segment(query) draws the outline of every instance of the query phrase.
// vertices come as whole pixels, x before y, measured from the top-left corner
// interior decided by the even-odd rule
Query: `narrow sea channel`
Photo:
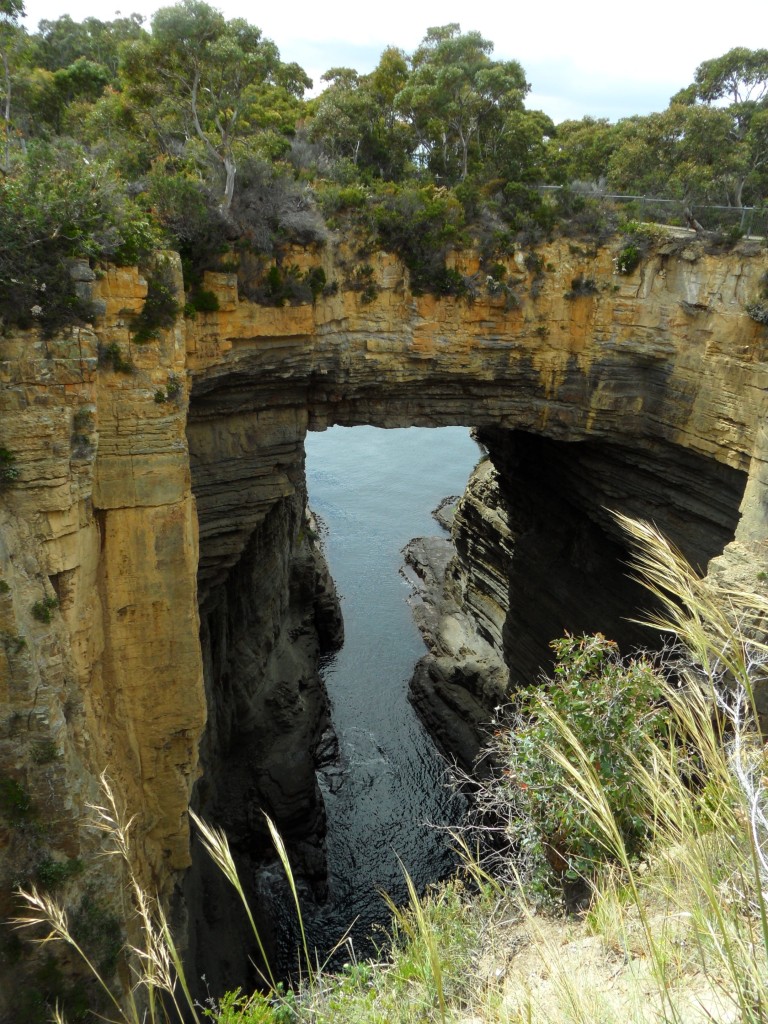
[[[310,928],[319,947],[335,942],[355,919],[354,943],[357,956],[371,955],[364,937],[387,915],[380,891],[386,891],[397,903],[407,901],[402,867],[407,869],[419,889],[449,872],[452,861],[444,826],[458,821],[464,805],[445,785],[445,765],[408,702],[407,689],[412,670],[425,650],[408,605],[410,587],[400,573],[403,546],[412,538],[441,532],[431,512],[445,496],[461,493],[481,453],[466,428],[415,428],[384,430],[372,427],[334,428],[306,437],[307,473],[310,506],[322,521],[325,552],[341,599],[345,626],[345,646],[323,670],[339,746],[339,763],[320,773],[328,820],[329,900]]]

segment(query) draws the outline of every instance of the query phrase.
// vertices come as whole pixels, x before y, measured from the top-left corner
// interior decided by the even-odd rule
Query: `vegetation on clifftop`
[[[243,286],[288,259],[291,243],[323,245],[329,235],[319,208],[333,227],[362,221],[371,241],[402,256],[416,291],[472,295],[444,262],[448,247],[478,242],[488,266],[519,243],[533,244],[557,228],[601,236],[629,217],[668,220],[738,233],[761,225],[743,216],[744,206],[761,207],[768,194],[768,51],[739,48],[699,66],[693,82],[680,89],[664,112],[610,123],[589,118],[556,125],[545,114],[525,107],[530,86],[518,61],[494,59],[492,42],[454,23],[429,29],[413,54],[387,47],[370,75],[343,66],[327,70],[321,95],[304,101],[310,81],[299,66],[281,61],[277,47],[244,19],[229,20],[202,0],[189,0],[158,10],[147,27],[139,15],[76,23],[67,15],[25,30],[23,0],[2,0],[0,18],[0,326],[42,325],[47,333],[92,313],[66,272],[68,258],[140,263],[153,245],[177,249],[183,256],[186,289],[194,293],[204,269],[237,269]],[[607,190],[646,197],[619,211],[598,199]],[[540,186],[562,187],[554,197]]]

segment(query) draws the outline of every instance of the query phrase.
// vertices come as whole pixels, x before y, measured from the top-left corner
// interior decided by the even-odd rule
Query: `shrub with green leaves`
[[[641,256],[639,249],[634,243],[629,243],[622,248],[616,259],[616,268],[618,272],[623,275],[629,275],[636,269],[640,262]]]
[[[546,863],[559,879],[589,878],[598,862],[606,860],[605,848],[595,839],[591,815],[573,795],[571,777],[562,760],[573,762],[576,746],[583,754],[592,783],[601,788],[631,855],[639,853],[647,833],[646,798],[633,767],[637,758],[642,759],[647,739],[663,733],[667,714],[663,704],[664,682],[650,659],[640,656],[623,662],[616,645],[599,635],[563,638],[552,644],[556,657],[554,675],[524,695],[515,717],[496,733],[489,752],[496,765],[494,785],[487,790],[493,794],[493,809],[503,820],[507,841],[518,856],[542,869]]]
[[[99,343],[97,353],[99,366],[110,367],[117,373],[131,374],[134,370],[133,362],[123,356],[121,348],[117,342],[112,342],[106,345]]]
[[[189,302],[195,313],[208,313],[217,312],[220,307],[218,297],[213,291],[199,287],[195,287],[191,292]]]
[[[18,478],[19,470],[16,464],[16,458],[15,454],[5,447],[0,446],[0,490],[10,485]]]
[[[34,810],[31,798],[25,789],[15,780],[7,776],[0,774],[0,819],[12,826],[19,826],[30,820],[34,814]]]
[[[172,269],[165,259],[160,258],[147,277],[148,290],[142,309],[133,322],[133,341],[140,343],[157,338],[161,331],[170,329],[174,324],[180,308],[176,295],[176,289]]]
[[[52,621],[52,612],[58,608],[58,599],[52,596],[47,596],[42,600],[34,603],[31,610],[33,616],[36,620],[47,624]]]
[[[320,205],[334,226],[340,226],[342,220],[351,225],[358,237],[365,236],[362,251],[367,252],[382,248],[397,255],[409,270],[411,287],[414,294],[458,295],[466,293],[466,285],[457,273],[446,268],[446,256],[449,249],[467,245],[465,210],[455,193],[447,188],[408,182],[397,184],[389,182],[375,185],[325,186],[317,191]]]
[[[87,320],[94,314],[90,301],[79,292],[70,272],[70,260],[109,259],[121,264],[133,264],[157,247],[157,236],[146,214],[128,198],[122,184],[110,166],[88,159],[76,144],[62,143],[55,147],[38,143],[30,146],[25,158],[13,166],[8,174],[0,178],[0,331],[5,327],[29,328],[39,324],[46,336],[67,325]]]
[[[464,233],[465,221],[463,206],[449,190],[433,186],[389,185],[380,188],[370,209],[371,224],[378,244],[400,256],[410,273],[412,291],[416,294],[433,292],[439,295],[460,293],[461,289],[455,275],[446,269],[445,260],[448,249],[466,244]]]
[[[563,295],[569,302],[579,298],[593,296],[598,293],[598,288],[596,283],[593,278],[580,274],[571,280],[571,289]]]

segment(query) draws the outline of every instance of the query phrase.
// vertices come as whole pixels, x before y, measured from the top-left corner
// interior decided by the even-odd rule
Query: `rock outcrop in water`
[[[46,341],[33,332],[0,339],[0,441],[19,473],[0,493],[0,736],[2,912],[7,917],[11,881],[55,864],[69,904],[87,906],[108,868],[92,866],[96,841],[83,826],[85,802],[96,797],[98,773],[107,767],[136,817],[136,857],[143,879],[167,898],[190,862],[187,807],[204,761],[206,772],[193,798],[223,814],[234,833],[246,825],[229,817],[226,774],[246,734],[258,756],[254,774],[291,824],[308,814],[314,833],[323,829],[308,749],[290,774],[275,770],[283,725],[305,706],[308,719],[293,734],[312,748],[322,727],[322,695],[310,696],[308,660],[336,634],[334,602],[309,544],[303,513],[303,436],[333,423],[388,426],[465,424],[479,427],[491,459],[462,506],[457,542],[463,566],[453,580],[458,598],[477,615],[481,636],[523,680],[546,653],[547,639],[572,623],[612,629],[629,601],[619,568],[607,583],[605,549],[613,528],[604,506],[653,517],[702,567],[717,554],[717,570],[754,584],[768,544],[768,332],[745,313],[767,268],[765,250],[748,242],[729,254],[707,254],[699,242],[670,238],[627,277],[614,273],[614,250],[560,240],[540,249],[537,260],[509,259],[508,294],[488,293],[475,256],[457,256],[457,269],[477,276],[475,301],[412,295],[404,268],[387,253],[368,257],[378,290],[374,299],[351,288],[355,257],[346,247],[290,255],[304,269],[321,264],[337,291],[302,307],[263,308],[239,299],[236,274],[208,274],[204,285],[218,295],[220,310],[178,324],[149,345],[131,342],[130,321],[143,302],[147,286],[135,269],[110,269],[90,286],[105,310],[97,324]],[[306,870],[321,884],[322,869],[305,849]]]

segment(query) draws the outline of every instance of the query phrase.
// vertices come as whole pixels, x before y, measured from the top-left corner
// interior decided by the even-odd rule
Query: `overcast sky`
[[[646,0],[642,4],[601,0],[556,0],[468,4],[467,0],[271,0],[259,6],[240,0],[222,0],[211,3],[229,17],[244,17],[277,43],[284,61],[297,61],[318,84],[321,73],[333,66],[352,66],[362,73],[372,70],[386,45],[395,45],[411,53],[429,27],[458,21],[464,31],[477,30],[494,42],[496,59],[517,59],[523,65],[532,88],[526,104],[530,109],[542,109],[556,121],[588,115],[612,119],[664,109],[671,95],[690,82],[697,65],[736,46],[768,47],[768,6],[764,0],[741,0],[733,9],[721,4],[684,5],[680,0]],[[54,19],[66,13],[78,21],[91,15],[107,21],[118,15],[119,0],[26,0],[26,29],[34,31],[40,18]],[[148,17],[164,3],[151,0],[126,0],[119,13],[139,13]]]

